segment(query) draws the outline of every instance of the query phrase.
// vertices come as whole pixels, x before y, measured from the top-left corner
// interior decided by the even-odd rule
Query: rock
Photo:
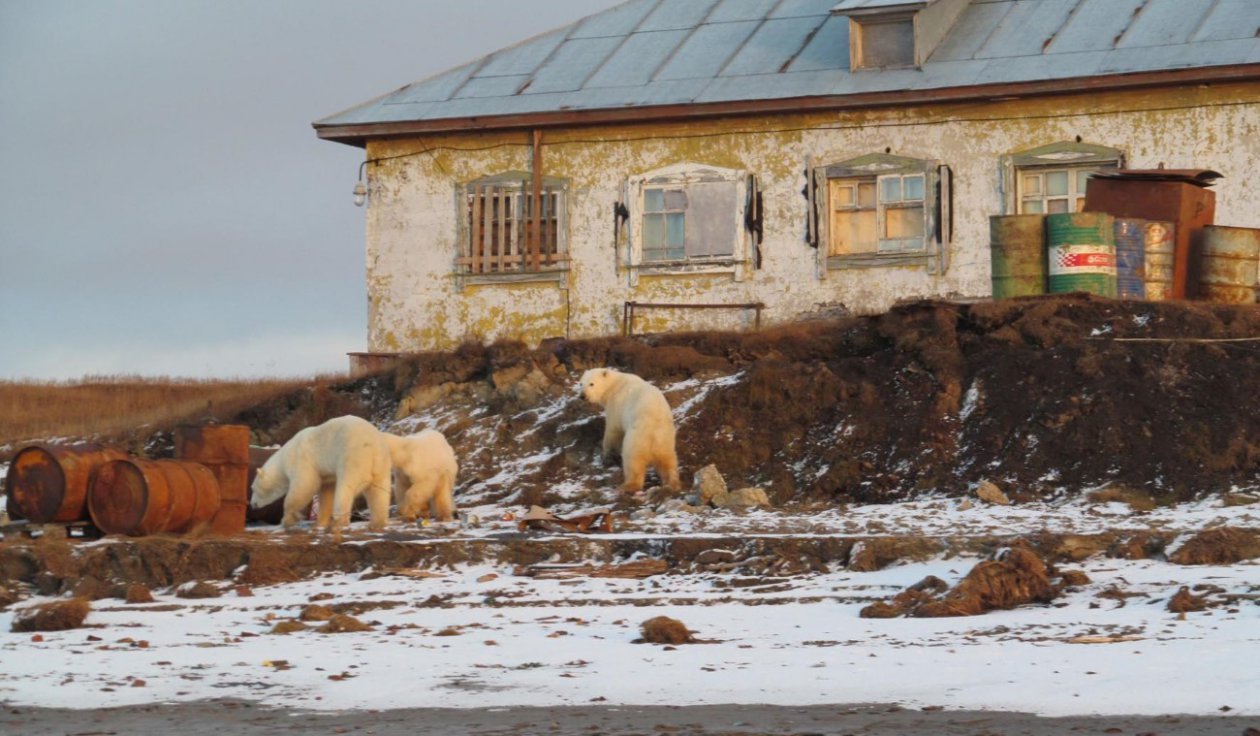
[[[647,620],[641,624],[642,641],[649,643],[666,644],[674,644],[691,643],[695,640],[692,634],[681,621],[663,616],[658,616]]]
[[[310,627],[299,621],[291,620],[287,620],[276,623],[270,633],[283,635],[300,631],[308,630]]]
[[[690,505],[681,499],[675,498],[666,501],[657,508],[657,512],[663,514],[676,513],[699,513],[703,511],[702,508]]]
[[[723,505],[726,498],[729,494],[726,482],[714,464],[709,464],[696,472],[693,482],[693,490],[699,495],[700,505],[711,504],[717,506]]]
[[[726,499],[721,505],[728,508],[733,507],[748,507],[759,506],[768,507],[771,505],[767,495],[763,489],[754,487],[748,487],[735,490],[731,492],[727,495]]]
[[[372,627],[351,616],[343,614],[336,614],[323,626],[316,630],[321,633],[349,633],[371,631]]]
[[[154,598],[149,588],[141,584],[134,583],[127,586],[125,593],[125,599],[128,604],[138,604],[154,602]]]
[[[963,499],[957,506],[957,510],[964,511],[972,509],[975,505],[968,499]]]
[[[1005,493],[995,484],[986,480],[980,480],[974,490],[977,497],[988,503],[998,505],[1009,505],[1011,502]]]

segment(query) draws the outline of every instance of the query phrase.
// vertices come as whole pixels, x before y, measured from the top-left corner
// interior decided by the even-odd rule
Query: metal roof
[[[527,115],[542,121],[548,116],[601,111],[644,111],[672,106],[696,106],[902,93],[929,93],[979,85],[1019,85],[1118,75],[1234,67],[1260,66],[1260,0],[973,0],[920,69],[849,69],[849,22],[843,10],[904,5],[904,0],[668,0],[628,0],[616,6],[316,122],[320,136],[360,144],[374,126],[409,124],[414,130],[439,129],[438,121],[476,121],[484,129]]]

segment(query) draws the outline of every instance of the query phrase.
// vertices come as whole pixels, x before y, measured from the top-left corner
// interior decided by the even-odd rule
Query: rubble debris
[[[974,490],[975,495],[980,499],[988,503],[998,505],[1010,505],[1011,501],[1009,497],[995,484],[987,480],[979,480]]]
[[[1169,561],[1183,565],[1220,565],[1231,564],[1260,557],[1260,532],[1232,527],[1221,527],[1201,532],[1190,539],[1168,557]]]
[[[668,561],[661,559],[648,558],[624,563],[600,565],[578,564],[540,563],[519,567],[514,570],[514,575],[532,577],[538,579],[566,579],[583,577],[600,578],[640,579],[664,573],[668,570]]]
[[[374,630],[371,626],[347,614],[336,614],[317,630],[320,633],[330,634],[335,633],[354,633]]]
[[[556,532],[560,531],[569,532],[592,533],[598,532],[609,533],[613,532],[613,523],[612,512],[606,508],[562,518],[558,517],[540,506],[531,506],[529,513],[521,518],[518,527],[521,532],[530,529]]]
[[[657,616],[644,621],[641,625],[642,638],[635,642],[676,645],[695,642],[696,640],[692,632],[679,620],[663,616]]]
[[[86,599],[75,598],[36,605],[18,612],[14,616],[11,626],[11,632],[18,633],[44,631],[62,631],[81,627],[90,610],[90,604]]]
[[[695,473],[693,480],[693,491],[699,496],[699,506],[710,505],[719,507],[725,505],[729,491],[725,480],[714,464],[710,464],[703,467]]]
[[[1182,586],[1175,595],[1170,598],[1166,608],[1171,612],[1182,614],[1189,612],[1196,612],[1206,610],[1209,606],[1209,602],[1205,596],[1197,596],[1192,594],[1187,586]]]

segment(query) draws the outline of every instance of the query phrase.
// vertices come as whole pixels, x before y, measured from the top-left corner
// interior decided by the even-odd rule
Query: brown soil
[[[1048,603],[1058,595],[1059,589],[1051,583],[1049,568],[1037,553],[1021,542],[1005,551],[999,559],[980,562],[952,589],[938,596],[945,586],[938,578],[930,577],[912,586],[889,602],[877,602],[863,609],[859,614],[866,618],[887,618],[905,615],[928,617],[973,616],[997,609],[1008,609],[1031,603]]]
[[[929,490],[962,495],[983,480],[996,480],[1015,503],[1107,485],[1099,500],[1123,500],[1138,508],[1256,485],[1260,469],[1260,343],[1210,341],[1260,337],[1260,307],[1182,302],[1125,302],[1071,294],[966,305],[925,301],[901,306],[883,315],[797,324],[746,333],[697,333],[549,342],[534,350],[512,341],[415,356],[390,371],[317,392],[301,392],[240,413],[234,420],[251,425],[259,442],[280,442],[303,426],[344,412],[383,421],[417,412],[436,417],[461,459],[460,492],[476,491],[481,499],[548,505],[551,486],[572,479],[594,488],[612,488],[620,477],[594,465],[603,420],[576,398],[575,378],[589,366],[614,365],[665,387],[685,379],[733,376],[731,384],[707,394],[679,425],[678,450],[685,475],[714,462],[731,487],[761,486],[775,503],[809,499],[870,502],[903,500]],[[487,483],[510,460],[550,450],[553,458],[501,488]],[[570,400],[540,420],[539,406],[561,399]],[[676,406],[686,392],[670,396]]]
[[[1201,532],[1189,540],[1169,557],[1172,562],[1185,565],[1209,565],[1230,564],[1260,557],[1260,531],[1227,527],[1222,527]]]
[[[20,612],[12,621],[11,630],[17,633],[26,632],[59,631],[81,627],[90,610],[90,603],[84,599],[76,598],[68,600],[40,604]]]

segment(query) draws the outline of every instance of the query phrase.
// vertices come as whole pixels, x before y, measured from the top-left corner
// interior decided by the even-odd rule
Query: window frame
[[[1077,199],[1083,204],[1085,191],[1075,192],[1077,173],[1083,170],[1095,171],[1125,167],[1125,154],[1119,149],[1101,145],[1076,141],[1063,141],[1005,155],[1001,160],[1001,187],[1003,214],[1049,214],[1049,212],[1027,213],[1024,209],[1024,174],[1043,174],[1064,171],[1068,172],[1069,194],[1056,198]],[[1048,198],[1043,194],[1041,198],[1044,204]]]
[[[899,13],[882,13],[859,17],[850,16],[850,67],[853,71],[891,69],[911,69],[919,67],[915,11]],[[877,64],[868,61],[868,48],[882,45],[870,42],[867,37],[868,31],[880,26],[885,27],[900,26],[909,30],[907,47],[896,49],[903,53],[908,51],[908,58],[899,58],[890,63]],[[904,43],[907,39],[899,39]]]
[[[938,275],[946,270],[951,226],[952,175],[948,167],[935,160],[911,158],[884,153],[866,155],[810,169],[813,180],[807,188],[815,225],[811,229],[811,244],[818,248],[818,274],[824,278],[828,270],[892,266],[925,266]],[[869,211],[869,208],[837,206],[833,199],[833,182],[853,183],[856,195],[863,184],[874,184],[875,236],[874,249],[840,252],[837,247],[833,213],[847,211]],[[922,234],[909,238],[890,238],[888,212],[901,209],[922,209]],[[921,198],[883,200],[885,182],[899,180],[903,193],[905,181],[922,178]],[[917,241],[909,247],[905,241]]]
[[[456,184],[455,193],[458,228],[458,250],[453,262],[455,273],[465,283],[485,283],[563,279],[569,268],[570,259],[568,237],[569,181],[555,177],[542,177],[542,202],[545,215],[541,222],[547,248],[536,257],[540,264],[535,268],[531,262],[532,252],[526,252],[531,215],[529,209],[532,198],[533,175],[528,172],[510,171]],[[511,216],[495,218],[484,207],[499,201],[512,201]],[[482,249],[474,249],[472,240],[479,230],[482,234]],[[480,211],[483,227],[478,227],[474,220]],[[520,265],[508,268],[508,259],[519,261]],[[498,226],[496,231],[486,227],[490,222]],[[476,200],[480,191],[481,208]],[[499,233],[496,241],[492,232]]]
[[[745,222],[747,209],[750,176],[746,171],[688,162],[649,171],[627,178],[625,185],[630,214],[626,228],[627,246],[623,257],[619,259],[627,269],[631,285],[637,284],[639,273],[731,273],[737,282],[744,279],[751,258],[749,238]],[[730,253],[686,255],[686,218],[684,213],[683,224],[683,257],[655,259],[647,257],[645,217],[657,214],[667,214],[675,210],[647,211],[646,199],[648,190],[681,190],[687,193],[687,206],[691,205],[695,198],[687,187],[699,184],[722,184],[730,186],[730,210],[722,214],[723,221],[729,224],[732,240]]]

